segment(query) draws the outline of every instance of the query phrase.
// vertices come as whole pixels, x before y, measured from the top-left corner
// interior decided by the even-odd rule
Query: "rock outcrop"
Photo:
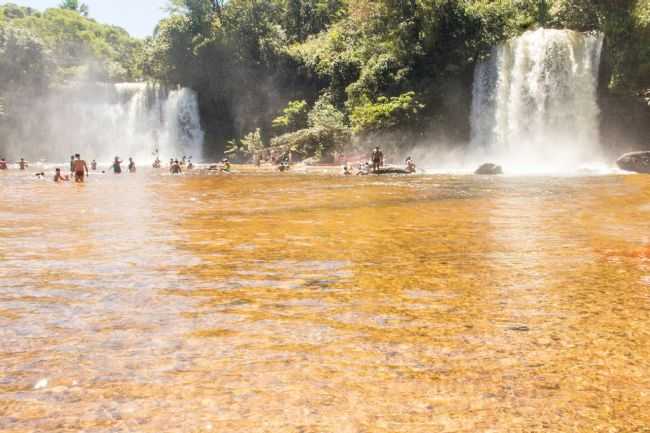
[[[477,175],[499,175],[503,174],[503,171],[501,166],[491,163],[487,163],[482,165],[475,171],[476,176]]]
[[[624,170],[639,173],[650,174],[650,151],[642,151],[638,152],[633,152],[625,154],[618,159],[617,162],[618,167]]]

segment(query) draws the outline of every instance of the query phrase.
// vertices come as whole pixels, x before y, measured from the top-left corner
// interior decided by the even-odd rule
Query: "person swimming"
[[[406,160],[406,171],[410,173],[415,173],[416,171],[416,167],[415,163],[411,157],[409,156]]]
[[[122,170],[121,165],[123,161],[120,160],[118,156],[116,156],[114,162],[113,161],[112,167],[114,174],[121,174],[122,172]]]

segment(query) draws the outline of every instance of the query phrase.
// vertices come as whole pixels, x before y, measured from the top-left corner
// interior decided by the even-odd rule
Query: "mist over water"
[[[9,158],[25,157],[30,160],[65,161],[72,154],[79,152],[84,158],[107,162],[118,156],[122,158],[133,157],[139,162],[150,162],[159,154],[161,158],[192,156],[198,161],[201,157],[204,134],[201,127],[197,96],[192,90],[183,88],[169,90],[159,85],[142,83],[94,84],[78,84],[55,91],[43,100],[24,104],[21,122],[15,134],[9,138],[8,153]]]
[[[603,162],[599,140],[599,110],[597,102],[597,86],[603,36],[596,33],[584,34],[566,30],[541,29],[528,32],[495,48],[489,59],[477,65],[475,72],[471,121],[472,136],[469,154],[478,162],[494,162],[503,165],[506,173],[574,172],[582,168],[602,166]]]

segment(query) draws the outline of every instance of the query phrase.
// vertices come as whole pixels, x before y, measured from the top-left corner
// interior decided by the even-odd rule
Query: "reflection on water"
[[[13,172],[1,175],[0,236],[0,431],[275,432],[311,432],[644,431],[650,424],[650,187],[648,177],[520,178],[482,179],[471,177],[346,178],[322,175],[256,175],[171,177],[148,173],[121,177],[95,176],[85,185],[57,185]]]

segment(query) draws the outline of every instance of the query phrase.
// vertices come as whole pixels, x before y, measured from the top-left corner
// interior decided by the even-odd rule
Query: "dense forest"
[[[642,113],[644,89],[650,88],[650,0],[193,0],[170,0],[169,16],[160,22],[153,36],[145,40],[132,39],[123,29],[94,22],[91,10],[73,0],[67,0],[60,7],[42,12],[9,4],[0,7],[0,123],[10,117],[14,98],[37,95],[49,87],[80,80],[125,81],[153,80],[168,85],[194,88],[199,98],[208,154],[216,157],[224,152],[243,159],[268,146],[287,146],[306,156],[324,157],[344,146],[366,146],[370,141],[406,148],[429,139],[461,144],[469,139],[468,122],[474,64],[489,55],[491,47],[504,40],[540,26],[605,33],[601,87],[607,121],[614,125],[617,119],[639,119],[623,113],[629,110]]]

